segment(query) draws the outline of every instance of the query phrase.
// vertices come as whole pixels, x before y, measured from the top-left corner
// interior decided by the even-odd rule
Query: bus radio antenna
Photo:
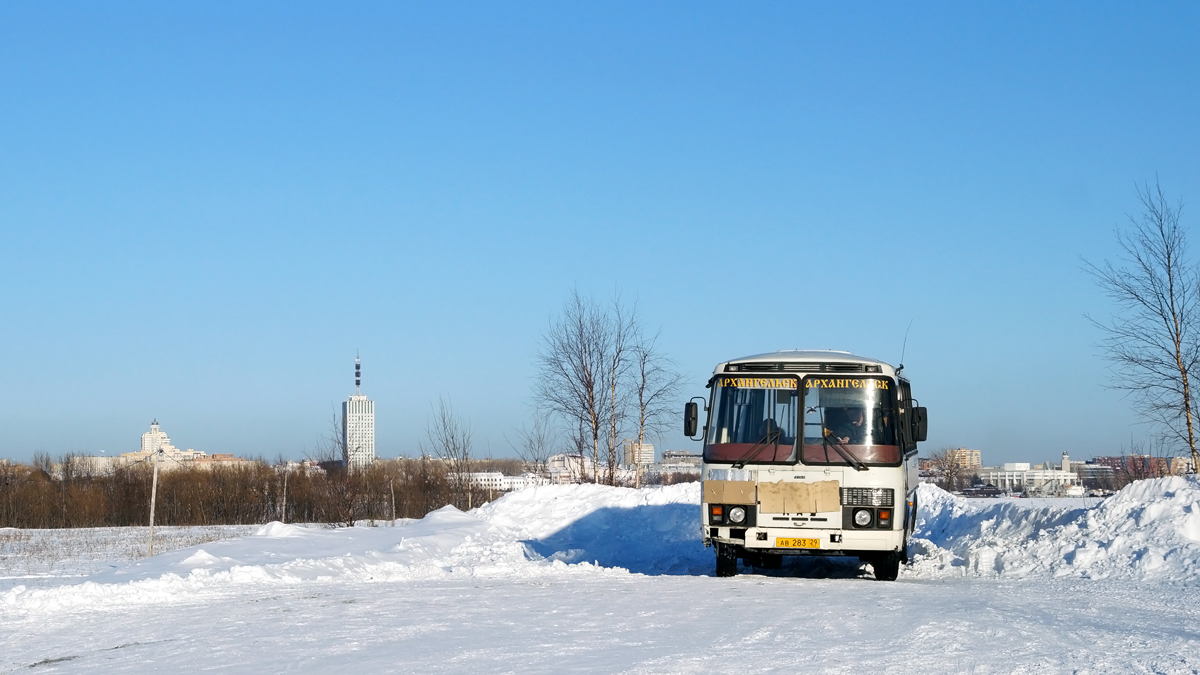
[[[900,358],[899,365],[895,372],[898,375],[904,368],[904,358],[906,351],[907,338],[914,319],[910,319],[910,322],[906,330],[902,346],[902,353]]]

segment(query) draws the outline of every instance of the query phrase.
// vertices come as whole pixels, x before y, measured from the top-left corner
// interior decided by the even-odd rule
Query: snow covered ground
[[[145,672],[153,670],[240,672],[558,673],[963,672],[1194,673],[1200,670],[1200,584],[1200,484],[1190,479],[1170,478],[1139,483],[1100,503],[1075,500],[964,500],[924,485],[913,561],[896,582],[879,582],[853,560],[797,560],[776,571],[719,579],[712,576],[713,554],[698,542],[698,484],[636,490],[595,486],[555,486],[522,490],[466,514],[447,508],[396,527],[334,529],[273,523],[242,536],[185,547],[147,559],[132,560],[124,553],[83,581],[72,575],[95,570],[93,559],[47,565],[32,584],[0,557],[0,661],[0,673],[33,667],[40,672]]]
[[[110,568],[117,563],[132,561],[145,556],[148,549],[148,533],[146,528],[104,527],[98,528],[20,530],[12,528],[0,528],[0,592],[19,584],[28,586],[57,585],[73,577],[79,578]],[[155,551],[163,552],[251,534],[258,530],[258,526],[209,526],[205,527],[158,527],[155,531]]]

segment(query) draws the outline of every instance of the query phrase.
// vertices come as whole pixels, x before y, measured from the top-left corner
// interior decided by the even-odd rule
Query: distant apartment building
[[[695,453],[690,453],[686,450],[662,450],[662,460],[646,467],[643,476],[650,480],[657,476],[661,479],[686,480],[692,477],[700,478],[700,469],[703,464],[704,459],[702,455]]]
[[[972,470],[982,468],[981,451],[976,449],[958,448],[952,451],[952,460],[957,467],[961,469]]]
[[[574,454],[557,454],[547,458],[547,472],[553,484],[568,484],[586,482],[592,482],[593,478],[599,474],[595,463],[590,456],[581,457]]]
[[[679,450],[667,450],[662,453],[662,460],[647,467],[647,474],[652,476],[656,474],[662,476],[694,476],[699,477],[703,459],[700,454]]]
[[[1193,472],[1192,461],[1192,457],[1174,457],[1169,459],[1168,468],[1171,475],[1180,475]]]
[[[359,469],[364,468],[374,462],[376,457],[375,446],[375,431],[374,402],[361,393],[361,361],[356,356],[355,365],[355,379],[356,393],[350,396],[342,405],[342,440],[343,460],[346,467],[350,469]]]
[[[655,450],[653,444],[645,443],[639,443],[635,441],[626,441],[624,447],[624,464],[629,467],[651,464],[655,459]]]
[[[472,472],[467,476],[472,487],[479,489],[499,491],[510,491],[532,486],[547,484],[548,480],[530,473],[523,474],[519,476],[508,476],[498,472]]]
[[[1133,480],[1172,475],[1181,475],[1189,472],[1191,468],[1190,458],[1180,457],[1167,457],[1133,454],[1135,455],[1107,456],[1096,457],[1092,460],[1093,464],[1110,467],[1116,477],[1126,480]]]
[[[683,450],[665,450],[662,454],[662,458],[661,463],[665,466],[692,466],[698,468],[701,466],[703,459],[701,454]]]
[[[1115,486],[1114,477],[1114,472],[1111,466],[1095,463],[1094,460],[1085,463],[1081,462],[1071,462],[1071,469],[1079,478],[1079,483],[1089,488],[1098,489],[1110,489]]]
[[[546,467],[551,484],[591,483],[598,478],[606,480],[608,473],[608,467],[603,459],[597,464],[589,453],[581,457],[577,454],[554,454],[547,458]],[[619,483],[631,483],[635,480],[636,470],[616,467],[614,473],[614,479]]]

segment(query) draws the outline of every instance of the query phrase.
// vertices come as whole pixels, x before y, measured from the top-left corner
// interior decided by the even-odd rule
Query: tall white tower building
[[[361,393],[361,360],[356,356],[355,369],[355,379],[356,393],[342,404],[342,422],[344,463],[348,469],[361,469],[375,461],[375,442],[374,403]]]
[[[151,424],[150,431],[142,435],[141,448],[141,452],[149,454],[157,452],[161,448],[165,451],[172,448],[169,438],[165,432],[161,431],[160,426],[155,419]]]

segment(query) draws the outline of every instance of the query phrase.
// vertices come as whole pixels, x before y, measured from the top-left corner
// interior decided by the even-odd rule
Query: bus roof
[[[781,351],[752,355],[728,360],[717,365],[713,373],[728,372],[726,368],[729,364],[756,363],[791,363],[830,364],[841,363],[876,364],[880,366],[883,373],[894,375],[894,369],[890,364],[874,358],[856,355],[849,352],[829,350],[781,350]]]

